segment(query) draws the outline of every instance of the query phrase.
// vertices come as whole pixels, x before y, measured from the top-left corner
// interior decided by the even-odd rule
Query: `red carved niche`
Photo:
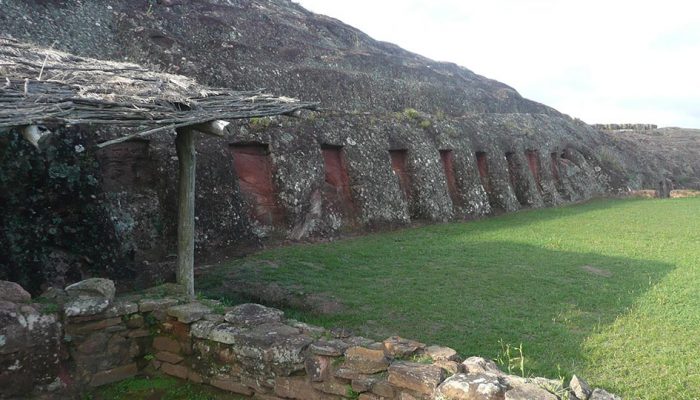
[[[490,192],[489,176],[487,156],[486,152],[479,151],[475,153],[479,175],[483,186],[486,192]]]
[[[252,218],[265,225],[281,225],[284,221],[284,213],[276,198],[276,191],[272,179],[273,169],[267,144],[257,143],[240,143],[229,146],[233,159],[234,167],[242,193],[252,207]]]
[[[558,167],[559,156],[557,152],[553,152],[550,154],[551,160],[551,165],[550,163],[551,173],[554,178],[554,179],[558,181],[560,179],[559,174],[559,165]]]
[[[525,150],[525,154],[527,158],[529,168],[537,184],[538,187],[541,191],[541,182],[540,167],[539,154],[537,150]]]
[[[392,170],[399,179],[399,185],[404,194],[406,199],[410,199],[412,186],[411,179],[408,169],[407,156],[407,150],[403,149],[396,150],[389,150],[389,153],[391,161]]]
[[[439,150],[440,155],[447,183],[449,194],[454,204],[458,201],[458,194],[457,185],[455,173],[453,154],[453,150]]]
[[[97,154],[100,165],[103,183],[102,187],[105,192],[115,192],[148,186],[152,177],[152,170],[149,165],[149,142],[145,140],[133,140],[112,145],[99,150]]]
[[[354,205],[351,195],[349,177],[343,152],[341,146],[322,145],[322,152],[324,161],[325,175],[325,182],[324,193],[327,201],[333,206],[341,211],[347,216],[352,216],[354,213]]]

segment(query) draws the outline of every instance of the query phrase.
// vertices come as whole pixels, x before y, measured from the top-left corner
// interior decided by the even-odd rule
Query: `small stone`
[[[212,329],[218,324],[216,322],[210,321],[205,319],[200,321],[196,322],[191,326],[190,333],[193,337],[201,339],[208,339]]]
[[[431,394],[445,378],[445,372],[437,366],[417,363],[399,361],[393,363],[388,369],[389,373],[388,380],[394,386],[411,390],[425,394]]]
[[[574,374],[569,385],[571,392],[575,395],[578,400],[588,400],[592,393],[592,390],[586,381]]]
[[[187,379],[195,383],[200,384],[204,381],[201,375],[191,370],[188,373]]]
[[[320,340],[313,343],[309,346],[309,350],[312,354],[326,356],[342,356],[345,352],[349,346],[343,341],[333,339],[335,340]]]
[[[438,360],[433,362],[433,366],[434,365],[441,368],[446,371],[447,374],[452,375],[457,374],[455,373],[463,372],[462,368],[460,364],[454,361],[440,360]]]
[[[371,392],[379,396],[389,398],[393,398],[395,393],[394,387],[385,379],[384,379],[375,383],[371,388]]]
[[[18,284],[14,282],[8,281],[0,280],[0,300],[8,301],[15,303],[22,303],[31,301],[31,295]]]
[[[181,347],[180,343],[173,339],[168,337],[163,336],[159,336],[153,339],[153,348],[159,351],[165,351],[176,354],[180,352]]]
[[[592,392],[591,398],[590,396],[589,400],[622,400],[622,398],[616,395],[609,393],[603,389],[597,388]]]
[[[134,302],[123,300],[116,300],[105,312],[105,317],[114,317],[127,315],[137,313],[138,311],[138,305]]]
[[[513,387],[505,393],[505,400],[558,400],[558,397],[546,390],[533,383],[527,383],[525,384],[520,384]]]
[[[72,284],[65,288],[67,294],[72,297],[95,297],[107,299],[110,303],[114,299],[115,291],[116,293],[114,282],[108,279],[100,278],[91,278]]]
[[[143,299],[139,301],[139,312],[149,312],[159,310],[164,310],[177,304],[178,304],[178,300],[170,298],[163,298],[161,299]]]
[[[455,350],[451,348],[442,346],[432,345],[425,348],[424,353],[431,358],[436,361],[459,361],[459,356]]]
[[[347,385],[333,380],[328,381],[313,383],[312,386],[315,389],[325,393],[341,396],[347,395],[348,389]]]
[[[177,364],[184,360],[184,358],[176,354],[165,351],[160,351],[155,354],[155,358],[161,361],[166,362],[172,364]]]
[[[65,305],[64,310],[65,317],[89,316],[101,313],[107,309],[110,303],[109,299],[97,297],[79,297],[68,301]]]
[[[138,370],[137,365],[134,363],[100,372],[94,374],[90,382],[90,386],[93,387],[101,386],[107,384],[120,381],[134,376],[137,374]]]
[[[389,367],[389,361],[385,356],[383,350],[375,350],[357,346],[348,349],[345,354],[346,360],[343,368],[348,368],[363,374],[371,374],[384,371]]]
[[[236,344],[239,339],[241,334],[243,331],[242,329],[227,323],[223,323],[217,325],[210,330],[208,337],[211,340],[219,343],[228,344]]]
[[[77,350],[82,353],[87,354],[96,354],[104,352],[106,350],[108,341],[110,336],[102,332],[95,332],[87,337],[84,341],[77,346]]]
[[[210,308],[203,304],[198,302],[194,302],[186,304],[171,307],[167,309],[167,315],[177,318],[178,321],[188,324],[200,320],[207,314],[211,312]]]
[[[382,379],[378,376],[370,375],[358,375],[357,378],[353,379],[351,383],[351,388],[356,392],[361,392],[359,393],[370,391],[374,384],[375,384]]]
[[[331,363],[330,358],[325,356],[308,356],[304,361],[306,373],[310,378],[312,382],[320,382],[326,380],[329,374],[330,367]]]
[[[232,310],[225,314],[224,318],[226,321],[235,325],[244,326],[251,326],[272,323],[281,322],[284,313],[280,310],[260,305],[258,304],[248,303],[234,307]]]
[[[126,321],[126,326],[129,328],[133,329],[137,328],[141,328],[144,326],[145,322],[143,317],[139,314],[134,314],[129,317]]]
[[[442,396],[454,400],[500,400],[504,399],[504,394],[507,387],[501,383],[497,377],[491,374],[486,374],[478,373],[469,375],[460,373],[446,379],[438,388],[437,393]]]
[[[467,374],[484,374],[496,376],[503,376],[503,373],[493,361],[480,357],[468,357],[462,364]]]
[[[393,336],[383,341],[383,347],[386,355],[395,358],[400,358],[407,357],[414,354],[417,350],[425,348],[425,344],[412,340],[402,338],[398,336]]]
[[[160,368],[161,371],[169,375],[174,376],[181,379],[187,379],[189,373],[189,369],[185,366],[181,365],[175,365],[165,362],[163,362]]]
[[[122,323],[121,318],[109,318],[74,326],[70,326],[70,331],[73,333],[84,333],[93,331],[102,330],[106,328],[116,326]]]
[[[279,377],[275,379],[275,384],[274,391],[277,396],[284,398],[311,400],[317,399],[319,397],[317,392],[304,377]]]
[[[358,400],[380,400],[380,398],[379,396],[372,393],[361,393],[358,398]]]
[[[134,338],[145,337],[150,335],[149,331],[145,329],[137,329],[129,331],[126,335],[126,336],[130,338]]]

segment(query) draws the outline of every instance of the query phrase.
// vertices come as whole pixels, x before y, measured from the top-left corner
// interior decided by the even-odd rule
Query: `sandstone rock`
[[[160,299],[143,299],[138,302],[140,312],[150,312],[158,310],[164,310],[177,304],[178,304],[178,300],[171,298],[162,298]]]
[[[571,391],[575,396],[579,400],[588,400],[592,393],[592,390],[586,381],[574,374],[570,382],[569,387]]]
[[[389,383],[397,387],[411,390],[425,394],[431,394],[434,390],[445,378],[445,372],[440,368],[433,365],[422,364],[409,362],[398,361],[391,364],[388,369],[389,373],[388,378]]]
[[[460,372],[463,372],[463,368],[461,364],[460,364],[455,361],[439,360],[433,362],[433,366],[434,365],[441,368],[446,371],[447,375],[453,375]]]
[[[177,318],[178,321],[188,324],[200,320],[207,314],[211,312],[210,308],[203,304],[198,302],[193,302],[191,303],[175,306],[168,308],[166,312],[170,316]]]
[[[65,288],[65,290],[70,297],[93,297],[106,299],[110,302],[114,299],[115,293],[115,287],[114,282],[108,279],[100,278],[91,278],[72,284]]]
[[[83,342],[75,348],[80,352],[86,354],[93,354],[102,352],[106,351],[109,338],[108,334],[101,332],[95,332],[87,337]]]
[[[155,354],[155,358],[161,361],[172,364],[177,364],[184,360],[185,359],[181,356],[170,352],[164,351],[160,351]]]
[[[192,324],[190,328],[190,333],[193,337],[203,339],[208,339],[212,329],[218,324],[214,321],[205,320],[201,320]]]
[[[211,340],[219,343],[228,344],[233,344],[237,343],[238,339],[243,331],[243,329],[232,325],[228,323],[222,323],[214,326],[210,329],[207,337]],[[202,334],[207,330],[207,326],[203,325],[198,327],[198,333]]]
[[[319,396],[317,392],[305,378],[301,377],[281,377],[275,379],[275,384],[274,391],[276,395],[280,397],[301,400],[313,400],[318,398]]]
[[[507,387],[501,383],[497,377],[492,374],[477,373],[468,375],[461,373],[446,379],[438,388],[437,392],[446,398],[453,400],[504,400]]]
[[[459,362],[459,356],[456,351],[452,348],[434,345],[431,345],[424,349],[424,353],[431,358],[436,361],[452,361]]]
[[[588,399],[591,400],[622,400],[622,398],[616,395],[608,393],[608,392],[602,389],[598,388],[596,388],[592,393],[590,398]]]
[[[322,392],[334,395],[341,396],[346,396],[348,392],[348,385],[332,380],[321,382],[315,382],[311,384],[313,388]]]
[[[142,328],[145,324],[144,318],[139,314],[135,314],[133,315],[132,315],[126,319],[126,326],[131,329]],[[136,310],[138,310],[138,306],[134,304],[136,308]]]
[[[343,341],[335,339],[331,340],[319,340],[313,343],[309,347],[309,351],[313,354],[325,356],[342,356],[348,348],[350,346]]]
[[[283,315],[283,311],[257,304],[248,303],[246,304],[238,305],[231,311],[227,313],[224,317],[226,321],[235,325],[246,326],[251,326],[264,324],[281,322]]]
[[[189,370],[186,366],[182,365],[176,365],[165,362],[161,364],[160,370],[164,373],[182,379],[187,379],[189,374]]]
[[[393,398],[395,394],[394,388],[386,379],[382,379],[377,382],[372,386],[371,391],[372,393],[382,397],[389,398]]]
[[[493,361],[485,359],[481,357],[469,357],[461,364],[464,366],[466,374],[487,374],[497,376],[503,376],[504,374]]]
[[[520,384],[512,388],[505,393],[505,400],[558,400],[558,397],[546,390],[533,383],[527,384]]]
[[[109,299],[101,297],[79,297],[74,299],[68,300],[64,307],[64,312],[65,316],[70,317],[90,316],[101,313],[107,309],[110,303]]]
[[[358,398],[358,400],[380,400],[380,397],[377,395],[370,393],[361,393]]]
[[[27,302],[31,301],[31,295],[18,284],[14,282],[0,280],[0,300],[18,303]]]
[[[104,371],[99,372],[95,374],[92,378],[90,382],[90,386],[95,387],[115,382],[117,382],[136,375],[138,371],[137,365],[134,363],[126,365]]]
[[[387,370],[390,361],[385,356],[383,350],[375,350],[362,347],[356,346],[348,349],[345,353],[346,360],[343,368],[345,368],[353,370],[363,374],[371,374]]]
[[[178,354],[181,350],[181,344],[177,341],[169,337],[159,336],[153,339],[153,349],[160,351],[166,351],[172,353]]]
[[[138,338],[150,336],[150,332],[148,330],[144,329],[136,329],[129,331],[126,335],[127,337],[132,338]]]
[[[104,313],[104,317],[120,317],[126,315],[133,314],[138,312],[138,305],[136,302],[120,299],[116,299],[112,304]]]
[[[247,396],[253,395],[253,390],[246,386],[229,378],[215,378],[210,380],[209,384],[220,389],[235,393],[241,394]]]
[[[351,385],[352,390],[356,392],[361,392],[359,393],[370,391],[374,385],[382,379],[380,376],[374,375],[359,375],[354,379],[352,380]]]
[[[417,350],[425,348],[425,344],[412,340],[402,338],[398,336],[393,336],[383,341],[383,347],[386,355],[395,358],[403,358],[414,354]]]
[[[307,356],[304,363],[306,372],[312,382],[320,382],[326,380],[329,376],[331,361],[330,357],[322,356]]]

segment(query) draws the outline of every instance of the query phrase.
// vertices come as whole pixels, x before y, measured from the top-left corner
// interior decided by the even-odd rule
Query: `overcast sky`
[[[481,75],[501,81],[513,87],[526,97],[546,104],[589,123],[624,122],[655,123],[661,126],[700,128],[700,2],[673,0],[443,0],[295,0],[309,10],[336,18],[363,31],[378,40],[393,42],[406,49],[440,61],[451,61],[466,67]]]

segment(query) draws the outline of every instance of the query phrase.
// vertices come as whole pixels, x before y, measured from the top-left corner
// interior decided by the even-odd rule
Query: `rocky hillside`
[[[138,0],[123,2],[102,0],[80,1],[2,0],[0,34],[89,57],[138,62],[153,69],[191,76],[208,85],[242,89],[265,88],[274,94],[319,101],[324,111],[291,118],[253,120],[232,125],[225,140],[203,137],[198,145],[197,250],[204,256],[250,241],[327,237],[345,232],[424,221],[462,219],[623,193],[634,188],[653,187],[677,173],[671,157],[658,157],[640,142],[596,129],[546,106],[521,97],[513,88],[449,63],[440,63],[376,40],[337,20],[310,12],[288,0]],[[80,157],[94,157],[98,171],[81,172],[97,178],[99,194],[85,193],[82,210],[93,210],[89,217],[74,218],[67,226],[79,233],[86,220],[95,221],[89,243],[95,243],[94,254],[102,254],[99,231],[110,237],[110,262],[141,273],[168,273],[167,257],[174,242],[176,160],[171,137],[126,143],[97,152],[90,145],[114,135],[109,129],[88,136],[55,129],[64,142],[83,137],[86,150]],[[81,271],[87,260],[73,248],[67,249],[53,232],[40,242],[32,241],[26,232],[5,234],[19,248],[39,246],[34,254],[0,260],[9,270],[21,260],[46,260],[52,254]],[[31,197],[38,187],[12,174],[1,180],[16,199]],[[7,136],[0,143],[2,166],[22,167],[7,150],[19,147]],[[45,215],[51,229],[50,210],[67,206],[48,202],[32,208],[28,216]],[[10,206],[2,225],[27,225]],[[34,160],[53,181],[71,178],[49,171],[51,161]],[[695,179],[697,169],[679,171]]]

